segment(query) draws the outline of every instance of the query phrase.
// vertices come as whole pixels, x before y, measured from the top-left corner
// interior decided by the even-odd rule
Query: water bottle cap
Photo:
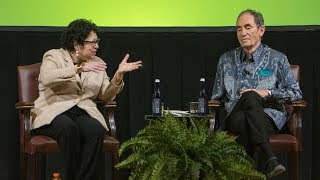
[[[160,80],[159,79],[155,79],[155,82],[160,82]]]

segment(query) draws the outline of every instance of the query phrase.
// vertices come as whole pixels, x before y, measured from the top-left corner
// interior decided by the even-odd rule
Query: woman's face
[[[97,49],[99,48],[99,40],[96,33],[95,32],[91,32],[85,40],[85,41],[83,45],[77,45],[79,46],[75,49],[79,51],[78,53],[79,55],[79,60],[86,61],[87,61],[91,59],[95,56],[96,56]]]

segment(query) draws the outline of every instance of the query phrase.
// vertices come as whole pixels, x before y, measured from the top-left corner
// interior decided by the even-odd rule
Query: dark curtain
[[[199,83],[200,77],[206,78],[206,88],[207,94],[210,98],[215,75],[218,58],[226,51],[239,46],[234,31],[220,29],[216,30],[209,29],[201,30],[195,28],[191,29],[185,28],[172,30],[158,28],[143,30],[112,28],[101,28],[101,42],[98,55],[106,61],[108,66],[107,73],[112,77],[126,52],[130,54],[129,61],[138,60],[143,60],[143,69],[124,75],[125,88],[116,98],[118,105],[116,112],[116,121],[119,137],[121,142],[133,136],[147,124],[144,115],[151,113],[151,101],[154,79],[159,77],[162,96],[165,108],[187,110],[189,102],[196,100],[199,92]],[[14,180],[19,178],[19,123],[18,114],[14,106],[17,101],[17,85],[16,66],[40,62],[44,53],[50,49],[60,47],[59,41],[61,29],[42,28],[35,30],[20,28],[0,31],[1,72],[2,82],[1,88],[2,100],[1,106],[2,116],[0,123],[1,130],[0,179],[7,179]],[[291,64],[301,64],[301,88],[308,105],[303,114],[303,151],[300,155],[300,179],[306,180],[315,179],[320,179],[319,173],[316,172],[320,167],[317,143],[317,138],[320,134],[320,124],[318,120],[320,111],[319,104],[320,65],[317,55],[320,51],[318,43],[320,39],[320,31],[316,29],[291,30],[289,26],[286,30],[267,30],[262,42],[286,54]],[[58,164],[53,157],[46,162],[41,164],[48,170],[42,175],[49,178],[53,169]],[[121,171],[122,179],[127,179],[128,171]],[[287,173],[278,179],[287,179]]]

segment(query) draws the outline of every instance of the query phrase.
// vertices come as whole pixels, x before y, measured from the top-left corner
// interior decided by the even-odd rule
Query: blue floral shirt
[[[295,79],[286,55],[261,43],[254,53],[252,59],[247,59],[245,52],[241,47],[232,50],[225,53],[220,57],[217,69],[216,76],[211,99],[222,100],[224,97],[225,101],[225,107],[229,115],[237,101],[239,100],[241,91],[248,88],[259,89],[267,89],[271,90],[271,96],[279,101],[279,102],[287,100],[296,100],[302,98],[302,94],[298,83]],[[274,121],[277,127],[281,129],[286,121],[286,112],[282,110],[270,108],[265,108],[264,110]]]

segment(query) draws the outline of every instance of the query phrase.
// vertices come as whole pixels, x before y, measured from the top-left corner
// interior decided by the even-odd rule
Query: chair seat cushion
[[[119,147],[119,143],[120,145],[119,141],[111,136],[107,135],[105,135],[104,139],[104,143],[102,151],[105,152],[116,152],[117,154]]]
[[[270,143],[271,147],[274,152],[283,152],[294,151],[298,151],[298,145],[296,137],[292,135],[288,134],[277,134],[275,135],[270,135],[269,138]]]
[[[40,135],[34,135],[36,136],[32,136],[30,140],[26,143],[25,152],[28,153],[45,152],[53,153],[55,152],[59,152],[59,147],[56,141],[52,138],[48,136]]]
[[[269,136],[270,144],[272,148],[273,151],[283,152],[294,151],[298,151],[298,146],[297,139],[295,136],[288,134],[277,134],[275,135],[271,135]]]
[[[40,135],[35,135],[37,136],[32,136],[29,142],[26,143],[25,150],[26,153],[37,153],[41,152],[52,153],[60,152],[58,144],[56,140],[48,136]],[[105,135],[104,138],[103,146],[103,150],[101,151],[106,151],[113,152],[119,148],[119,141],[112,137],[108,135]]]

